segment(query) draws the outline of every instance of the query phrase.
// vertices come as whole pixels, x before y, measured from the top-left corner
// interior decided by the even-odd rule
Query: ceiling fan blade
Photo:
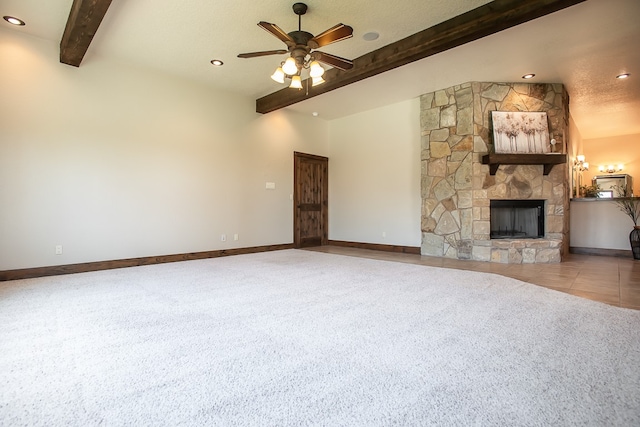
[[[288,53],[288,50],[282,49],[279,50],[261,51],[258,52],[244,53],[238,55],[239,58],[251,58],[270,55],[283,54]]]
[[[320,47],[339,41],[352,37],[353,33],[353,28],[349,26],[339,23],[333,27],[321,33],[310,39],[308,43],[310,48],[314,49]]]
[[[317,61],[324,63],[343,70],[348,70],[353,68],[353,61],[333,55],[318,51],[314,51],[312,55]]]
[[[267,31],[285,43],[288,47],[292,47],[296,45],[296,43],[291,36],[290,36],[280,28],[276,25],[264,21],[260,21],[257,26],[259,26]]]

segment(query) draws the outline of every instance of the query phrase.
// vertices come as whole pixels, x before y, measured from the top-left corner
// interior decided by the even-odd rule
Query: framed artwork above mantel
[[[546,112],[515,112],[493,111],[491,113],[493,132],[494,153],[498,154],[543,154],[553,152],[552,144],[556,142],[550,139],[549,132],[549,124]]]

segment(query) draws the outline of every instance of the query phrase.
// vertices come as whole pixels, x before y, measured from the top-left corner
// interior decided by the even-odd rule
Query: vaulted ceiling
[[[400,0],[393,2],[306,0],[310,10],[302,18],[302,29],[316,34],[340,22],[354,27],[354,37],[325,47],[322,51],[357,60],[353,72],[362,76],[332,70],[327,73],[325,88],[333,89],[340,82],[353,83],[314,97],[307,97],[304,90],[289,100],[288,90],[268,78],[286,55],[243,59],[237,58],[237,53],[285,48],[284,44],[258,27],[257,21],[273,22],[286,31],[297,30],[298,20],[291,10],[292,0],[236,0],[175,2],[170,0],[76,0],[75,7],[86,9],[71,12],[74,0],[2,0],[0,14],[15,16],[27,22],[25,27],[11,27],[2,20],[3,30],[24,32],[62,45],[62,54],[71,58],[81,52],[80,66],[101,57],[154,69],[259,100],[282,101],[291,109],[305,113],[318,112],[321,118],[331,119],[415,97],[421,94],[468,81],[519,81],[525,73],[536,73],[533,82],[565,83],[571,97],[571,114],[585,139],[640,133],[640,50],[636,45],[640,39],[640,2],[636,0],[587,0],[579,3],[569,0],[538,0],[519,3],[553,4],[560,10],[494,34],[493,30],[518,24],[515,8],[501,16],[494,14],[502,5],[517,4],[509,0]],[[387,71],[380,61],[376,64],[381,74],[370,73],[370,67],[383,53],[391,50],[394,58],[403,57],[414,61]],[[419,39],[428,55],[406,52]],[[492,16],[497,20],[491,26],[492,30],[483,34],[483,20]],[[464,16],[482,20],[477,24],[458,16],[477,8],[482,12]],[[401,40],[432,27],[428,41],[425,37]],[[381,36],[375,41],[364,41],[363,34],[376,31]],[[614,77],[624,71],[632,74],[630,79],[618,80]],[[223,67],[212,67],[211,59],[223,60]],[[106,12],[102,21],[96,20],[102,9]],[[397,42],[400,50],[384,47]],[[456,22],[466,23],[464,27],[451,25]]]

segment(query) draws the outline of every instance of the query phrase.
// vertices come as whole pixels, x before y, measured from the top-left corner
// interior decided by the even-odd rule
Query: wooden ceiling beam
[[[303,83],[304,90],[294,90],[286,88],[270,94],[256,100],[256,112],[261,113],[268,113],[359,81],[407,64],[436,54],[552,13],[585,1],[581,0],[496,0],[482,6],[359,57],[354,60],[354,67],[346,72],[333,67],[324,74],[325,83],[316,87],[312,87],[308,78]]]
[[[112,0],[74,0],[70,12],[62,38],[60,45],[60,62],[66,64],[79,67],[85,54],[105,15],[110,5]]]

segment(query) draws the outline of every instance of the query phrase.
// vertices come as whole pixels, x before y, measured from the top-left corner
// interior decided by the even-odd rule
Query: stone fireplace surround
[[[550,137],[557,140],[556,147],[564,147],[568,130],[568,96],[562,84],[539,84],[471,82],[421,95],[421,133],[422,137],[421,172],[422,216],[422,255],[505,263],[547,263],[560,262],[563,254],[568,252],[568,233],[569,173],[567,164],[560,164],[553,167],[548,175],[543,175],[543,165],[502,165],[493,176],[489,172],[489,166],[481,163],[482,156],[493,151],[490,111],[544,111],[548,114]],[[490,199],[544,199],[546,208],[545,235],[543,239],[490,239]]]

